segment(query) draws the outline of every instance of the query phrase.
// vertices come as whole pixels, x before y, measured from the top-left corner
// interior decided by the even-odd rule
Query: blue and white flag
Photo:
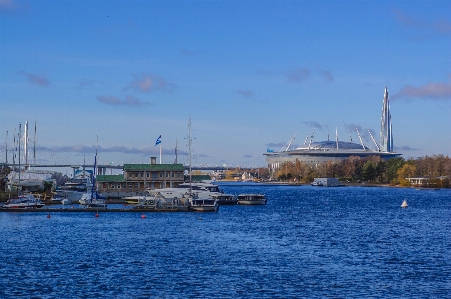
[[[161,143],[161,134],[157,139],[155,145],[156,146]]]

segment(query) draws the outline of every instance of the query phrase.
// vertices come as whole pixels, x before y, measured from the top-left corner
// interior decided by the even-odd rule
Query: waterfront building
[[[124,164],[123,170],[123,174],[119,175],[97,175],[96,180],[97,188],[98,192],[107,197],[117,198],[144,193],[146,189],[156,189],[176,187],[180,184],[184,183],[184,164],[156,164],[156,158],[152,157],[150,164]]]
[[[317,142],[313,142],[313,134],[305,140],[304,144],[293,150],[289,150],[294,138],[281,150],[276,152],[268,148],[266,153],[264,153],[270,171],[273,171],[281,167],[283,163],[290,162],[294,162],[298,161],[314,167],[327,162],[337,162],[347,159],[352,156],[356,156],[363,158],[374,156],[379,156],[383,162],[391,158],[402,156],[393,150],[393,139],[391,117],[388,93],[388,89],[385,88],[382,111],[381,122],[380,143],[377,142],[370,132],[369,133],[374,144],[377,150],[372,150],[365,145],[358,131],[357,132],[360,140],[360,144],[353,142],[338,141],[338,131],[334,142],[329,140]]]

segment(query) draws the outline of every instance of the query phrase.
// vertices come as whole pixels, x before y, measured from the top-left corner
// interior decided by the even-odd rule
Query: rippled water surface
[[[451,298],[451,190],[427,190],[353,187],[331,188],[227,184],[222,187],[226,192],[235,194],[259,192],[267,194],[268,206],[224,206],[216,213],[147,213],[143,220],[140,213],[101,213],[97,219],[93,213],[52,213],[49,219],[45,213],[0,213],[0,247],[2,254],[0,265],[0,298],[220,298],[389,298]],[[405,198],[410,206],[406,209],[399,208]]]

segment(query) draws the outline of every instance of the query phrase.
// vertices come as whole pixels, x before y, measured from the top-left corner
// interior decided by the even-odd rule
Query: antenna
[[[365,151],[366,149],[364,145],[363,141],[357,128],[356,129],[357,133],[360,140],[362,146]]]
[[[372,134],[371,133],[369,129],[368,132],[377,149],[379,152],[380,150],[380,148]]]
[[[351,144],[353,142],[352,137],[349,130],[348,129],[348,132],[350,139]]]

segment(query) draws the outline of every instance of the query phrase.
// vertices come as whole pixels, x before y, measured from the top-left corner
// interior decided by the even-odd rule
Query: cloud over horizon
[[[104,148],[98,145],[97,150],[100,153],[106,153],[108,152],[113,153],[136,154],[145,156],[152,155],[159,155],[160,151],[159,147],[152,147],[140,149],[133,147],[129,148],[124,146],[113,146],[108,148]],[[79,144],[79,145],[62,146],[42,147],[42,149],[56,153],[79,153],[83,154],[90,153],[95,153],[96,149],[95,145],[88,146]],[[166,149],[162,148],[162,154],[167,155],[174,155],[174,149]],[[179,150],[178,152],[180,156],[186,153]]]
[[[20,71],[19,74],[23,75],[28,79],[29,83],[33,84],[34,85],[42,86],[44,87],[49,85],[50,84],[49,80],[44,76],[42,75],[40,76],[35,74],[24,72],[26,71]]]
[[[100,102],[106,104],[115,106],[119,105],[136,106],[151,105],[151,103],[144,101],[142,101],[138,98],[132,95],[127,95],[125,99],[121,100],[116,97],[112,96],[96,96],[96,99]]]
[[[123,91],[132,90],[140,92],[146,92],[161,91],[165,92],[170,93],[176,89],[177,85],[173,83],[168,83],[161,77],[144,73],[139,74],[141,75],[134,75],[134,79],[128,86],[123,89]]]
[[[423,99],[446,100],[451,100],[451,83],[438,82],[440,83],[429,83],[423,86],[417,87],[410,85],[402,87],[396,94],[390,98],[394,100],[402,98],[411,98],[411,97]]]

